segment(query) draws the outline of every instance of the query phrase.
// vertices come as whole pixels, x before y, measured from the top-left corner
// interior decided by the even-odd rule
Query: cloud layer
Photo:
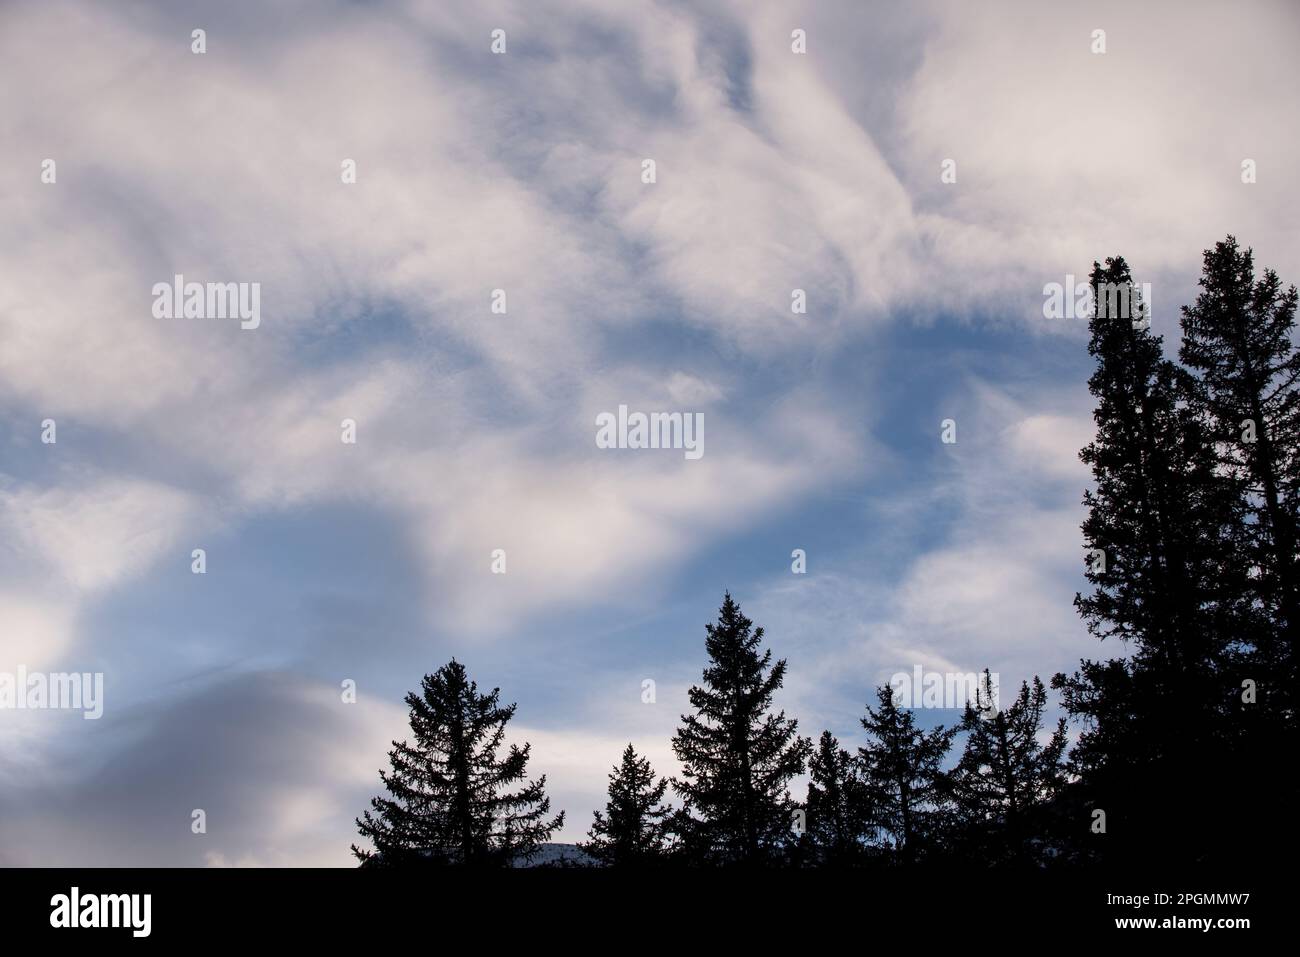
[[[630,738],[671,771],[666,740],[702,663],[701,626],[729,586],[793,662],[784,704],[814,733],[829,724],[847,738],[870,687],[899,667],[998,668],[1019,680],[1093,652],[1068,604],[1079,583],[1078,500],[1087,476],[1073,455],[1090,431],[1079,323],[1043,320],[1041,287],[1119,251],[1155,286],[1156,329],[1168,332],[1194,286],[1200,250],[1231,229],[1290,280],[1300,273],[1290,105],[1298,13],[1283,2],[1240,11],[1169,3],[1045,11],[1035,4],[450,2],[110,5],[59,0],[6,4],[0,17],[0,479],[0,666],[105,671],[106,717],[7,714],[0,725],[0,835],[8,863],[347,863],[346,845],[390,736],[401,733],[400,694],[454,652],[512,701],[578,837],[623,743]],[[598,450],[594,416],[619,406],[704,413],[706,455]],[[150,288],[179,273],[192,280],[261,283],[262,325],[152,318]],[[203,841],[188,833],[190,809],[207,806],[215,826]],[[337,700],[344,677],[363,689],[354,713]],[[810,551],[808,576],[788,572],[794,547]],[[958,445],[938,443],[939,421],[958,420]],[[658,704],[640,704],[641,678],[659,681]],[[210,573],[190,576],[190,551],[202,547]],[[509,574],[491,573],[492,550],[505,549]],[[1257,161],[1258,183],[1240,182],[1244,158]],[[343,419],[357,422],[356,445],[339,441]],[[793,29],[807,31],[807,54],[791,52]],[[807,314],[791,313],[792,290],[806,291]],[[207,53],[191,53],[193,29],[206,30]],[[41,443],[43,420],[57,422],[57,444]],[[506,30],[507,53],[489,51],[496,28]],[[1106,29],[1107,53],[1089,52],[1097,28]],[[57,182],[40,181],[43,160],[57,162]]]

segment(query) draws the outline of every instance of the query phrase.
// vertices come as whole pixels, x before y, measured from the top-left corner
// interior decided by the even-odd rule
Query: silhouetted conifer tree
[[[548,819],[550,800],[545,794],[545,775],[513,791],[509,788],[524,780],[531,745],[512,746],[502,755],[506,723],[514,716],[516,705],[499,706],[499,688],[482,695],[455,659],[422,681],[421,692],[406,695],[414,744],[395,741],[389,755],[391,771],[379,773],[389,796],[376,797],[357,823],[360,833],[374,844],[374,851],[351,847],[363,866],[406,866],[422,864],[501,866],[530,859],[563,821],[564,813]]]
[[[939,848],[949,809],[949,787],[942,765],[955,733],[940,726],[927,733],[916,728],[912,711],[896,707],[891,687],[884,685],[877,689],[878,709],[869,707],[861,723],[872,739],[858,753],[867,800],[878,823],[890,835],[896,855],[902,863],[913,863],[926,854]]]
[[[1043,824],[1042,810],[1057,796],[1065,782],[1064,754],[1067,740],[1065,718],[1061,718],[1046,745],[1038,741],[1048,694],[1041,680],[1035,675],[1032,685],[1024,681],[1015,699],[1007,708],[998,708],[999,689],[995,689],[989,669],[984,670],[974,702],[967,702],[958,731],[967,734],[963,754],[951,775],[953,795],[963,849],[986,863],[1035,861],[1046,850],[1038,836]]]
[[[1088,386],[1096,398],[1097,437],[1080,454],[1093,471],[1095,487],[1083,496],[1088,512],[1083,524],[1092,593],[1074,600],[1089,629],[1100,638],[1117,637],[1129,644],[1130,657],[1106,662],[1085,661],[1073,676],[1055,675],[1053,686],[1062,690],[1066,708],[1085,726],[1069,764],[1082,781],[1072,791],[1081,811],[1100,809],[1106,813],[1106,835],[1092,833],[1092,816],[1068,821],[1076,851],[1129,855],[1176,854],[1195,844],[1188,833],[1204,810],[1188,797],[1196,792],[1207,798],[1216,773],[1205,762],[1223,756],[1225,716],[1233,707],[1231,671],[1245,570],[1234,560],[1228,529],[1236,517],[1230,487],[1219,472],[1206,419],[1187,401],[1187,376],[1163,355],[1161,341],[1144,323],[1127,263],[1117,257],[1095,265],[1091,276],[1096,304],[1089,350],[1098,363]],[[1130,310],[1116,309],[1106,289],[1126,289]]]
[[[875,834],[865,787],[855,758],[839,746],[838,740],[828,731],[823,731],[816,750],[809,760],[810,780],[806,804],[807,822],[807,843],[811,850],[810,863],[838,866],[859,865],[871,856]]]
[[[1076,597],[1076,604],[1094,635],[1131,641],[1175,671],[1218,660],[1217,613],[1232,597],[1220,587],[1232,561],[1220,529],[1232,516],[1227,486],[1216,474],[1211,437],[1200,417],[1182,400],[1178,367],[1163,357],[1160,339],[1130,317],[1139,307],[1111,315],[1103,286],[1132,289],[1130,302],[1139,300],[1126,262],[1117,257],[1094,267],[1091,278],[1098,306],[1092,321],[1089,351],[1099,362],[1088,386],[1097,398],[1097,438],[1081,452],[1081,459],[1092,468],[1096,487],[1083,496],[1088,513],[1082,528],[1089,551],[1087,573],[1094,593]]]
[[[1248,637],[1253,647],[1249,676],[1259,682],[1261,707],[1295,719],[1295,637],[1300,628],[1300,569],[1297,565],[1297,516],[1300,480],[1300,353],[1293,345],[1297,299],[1296,286],[1285,287],[1271,268],[1256,279],[1252,250],[1242,250],[1233,236],[1204,253],[1201,291],[1194,305],[1183,307],[1181,359],[1195,374],[1193,398],[1209,420],[1223,470],[1229,476],[1243,519],[1230,524],[1242,567],[1258,569],[1247,584],[1265,615]]]
[[[727,593],[716,624],[706,626],[706,648],[711,662],[703,674],[704,684],[691,687],[688,698],[696,713],[683,716],[672,745],[683,766],[682,777],[672,779],[684,805],[673,824],[682,841],[682,854],[689,863],[768,864],[785,852],[793,840],[794,812],[797,807],[787,791],[790,780],[802,772],[812,742],[797,735],[797,721],[769,712],[774,692],[783,685],[786,661],[772,663],[770,650],[759,651],[764,629],[756,628]]]
[[[661,862],[666,856],[666,838],[670,809],[662,803],[669,782],[661,777],[657,782],[649,760],[638,756],[630,742],[622,755],[621,763],[609,775],[608,798],[605,813],[594,811],[594,821],[589,833],[591,841],[581,847],[595,859],[606,866],[645,866]]]

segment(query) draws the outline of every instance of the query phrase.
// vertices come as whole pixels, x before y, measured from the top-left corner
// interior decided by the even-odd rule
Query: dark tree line
[[[1235,863],[1294,847],[1295,777],[1286,766],[1296,752],[1294,632],[1300,625],[1297,489],[1300,479],[1300,354],[1293,345],[1297,296],[1271,269],[1256,277],[1252,253],[1230,237],[1205,253],[1199,298],[1182,311],[1182,345],[1176,362],[1152,333],[1127,263],[1118,257],[1092,267],[1095,312],[1090,322],[1096,437],[1080,454],[1095,479],[1084,495],[1087,594],[1075,596],[1078,613],[1098,639],[1119,639],[1115,657],[1085,661],[1050,682],[1080,734],[1067,752],[1067,719],[1046,725],[1047,689],[1037,676],[1001,708],[988,670],[956,726],[921,729],[888,685],[877,689],[860,722],[867,741],[850,753],[828,729],[815,744],[772,702],[787,673],[729,593],[706,633],[707,666],[672,742],[681,776],[665,780],[629,744],[609,778],[608,804],[596,813],[584,849],[599,865],[887,867],[939,862],[1035,867],[1159,860],[1166,863]],[[395,742],[383,783],[387,790],[356,823],[375,850],[353,849],[364,865],[452,864],[498,866],[529,860],[563,821],[550,816],[544,778],[526,781],[529,747],[504,746],[504,729],[515,709],[478,690],[454,660],[407,696],[415,745]],[[806,799],[792,797],[791,784],[807,773]]]

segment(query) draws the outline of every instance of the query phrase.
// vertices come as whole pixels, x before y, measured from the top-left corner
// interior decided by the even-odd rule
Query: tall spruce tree
[[[1300,501],[1300,352],[1293,344],[1298,293],[1294,285],[1284,288],[1277,274],[1269,268],[1257,279],[1251,249],[1241,249],[1232,235],[1205,252],[1198,299],[1182,309],[1181,361],[1194,372],[1192,399],[1208,419],[1223,471],[1229,476],[1243,520],[1231,524],[1242,567],[1258,570],[1248,581],[1249,591],[1262,614],[1249,632],[1251,674],[1261,687],[1262,707],[1294,723],[1296,700],[1295,637],[1300,628],[1300,558],[1297,554]]]
[[[871,818],[871,811],[857,762],[829,731],[823,731],[816,750],[809,760],[810,780],[806,804],[807,820],[807,843],[810,847],[812,862],[832,866],[850,866],[861,864],[871,856],[875,831]]]
[[[667,834],[671,811],[662,802],[669,783],[664,777],[657,780],[649,760],[636,754],[630,742],[623,753],[621,761],[609,775],[608,796],[605,812],[595,811],[593,824],[589,832],[590,842],[582,845],[584,850],[604,866],[645,866],[661,863],[667,856]]]
[[[1015,699],[1006,709],[998,706],[999,689],[995,687],[990,671],[984,670],[974,701],[966,704],[958,731],[966,735],[963,753],[951,776],[960,840],[966,851],[986,863],[1037,861],[1041,857],[1042,843],[1032,843],[1042,830],[1043,811],[1060,792],[1065,782],[1066,719],[1061,718],[1046,744],[1039,743],[1047,697],[1043,682],[1034,675],[1032,686],[1024,681]]]
[[[857,751],[867,800],[874,811],[875,819],[890,836],[897,859],[904,864],[912,864],[927,854],[939,852],[948,822],[950,798],[947,777],[942,766],[956,731],[939,726],[928,732],[916,728],[913,713],[896,705],[892,689],[884,684],[877,689],[878,707],[873,710],[869,705],[861,722],[871,739]]]
[[[785,659],[773,663],[770,650],[759,651],[764,632],[746,618],[728,592],[716,623],[706,626],[706,648],[711,663],[703,672],[703,684],[691,687],[688,698],[696,713],[684,716],[672,744],[684,770],[672,783],[684,802],[673,823],[682,843],[682,853],[688,862],[749,865],[771,863],[787,851],[793,840],[795,804],[788,793],[789,782],[803,770],[812,742],[797,735],[797,721],[769,712],[774,692],[782,686],[786,667]]]
[[[1092,469],[1095,488],[1084,492],[1087,514],[1082,525],[1092,594],[1075,596],[1076,608],[1098,638],[1117,637],[1128,644],[1128,657],[1099,662],[1085,660],[1076,674],[1053,677],[1068,711],[1085,725],[1069,765],[1081,781],[1070,793],[1081,804],[1068,837],[1104,854],[1135,857],[1180,854],[1198,812],[1186,795],[1214,786],[1204,759],[1223,755],[1222,733],[1231,703],[1231,670],[1244,570],[1235,562],[1227,530],[1236,518],[1230,489],[1218,470],[1212,438],[1204,419],[1187,399],[1186,375],[1164,356],[1161,341],[1140,318],[1141,308],[1116,309],[1107,289],[1126,289],[1130,306],[1138,301],[1128,264],[1114,257],[1091,271],[1095,305],[1088,350],[1098,363],[1088,385],[1096,400],[1097,437],[1079,455]],[[1105,811],[1108,835],[1102,840],[1090,832],[1092,810]]]
[[[433,674],[424,676],[420,692],[406,695],[414,744],[394,741],[389,756],[391,770],[379,774],[389,796],[375,797],[357,824],[360,833],[374,844],[374,850],[351,847],[363,866],[461,865],[477,867],[504,866],[533,858],[539,847],[563,823],[564,813],[549,818],[550,800],[545,794],[545,776],[510,790],[525,778],[531,745],[510,745],[503,755],[505,726],[515,713],[516,705],[500,706],[498,688],[481,695],[462,665],[454,659]]]
[[[1098,362],[1088,386],[1099,402],[1094,413],[1098,435],[1079,455],[1092,469],[1096,489],[1085,491],[1084,506],[1089,510],[1082,527],[1089,552],[1086,576],[1095,589],[1090,596],[1076,596],[1076,605],[1094,635],[1130,641],[1174,671],[1184,672],[1216,657],[1217,615],[1232,595],[1221,586],[1232,565],[1220,531],[1232,517],[1226,484],[1216,476],[1212,440],[1201,418],[1185,402],[1178,368],[1163,356],[1161,339],[1131,317],[1136,310],[1117,310],[1105,287],[1127,289],[1130,303],[1139,299],[1126,261],[1115,257],[1093,267],[1091,278],[1097,308],[1091,322],[1089,352]]]

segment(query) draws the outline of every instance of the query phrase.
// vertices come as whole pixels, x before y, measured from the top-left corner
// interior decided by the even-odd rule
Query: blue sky
[[[0,669],[103,671],[105,715],[0,711],[0,864],[342,864],[391,739],[404,734],[403,694],[453,655],[520,707],[514,728],[568,819],[561,838],[579,839],[627,740],[672,773],[669,739],[703,665],[703,630],[729,588],[791,669],[780,702],[811,736],[829,727],[852,745],[870,690],[900,670],[999,671],[1004,688],[1100,653],[1069,605],[1083,583],[1079,501],[1089,478],[1075,455],[1091,434],[1084,323],[1044,319],[1042,287],[1118,252],[1153,289],[1155,329],[1176,342],[1177,306],[1193,297],[1201,250],[1231,230],[1289,282],[1299,274],[1294,112],[1296,9],[1280,2],[1233,9],[1170,4],[739,2],[357,3],[103,4],[7,3],[0,14],[0,563]],[[150,288],[179,272],[193,280],[261,283],[261,325],[152,317]],[[597,448],[594,417],[619,408],[703,413],[706,454]],[[207,550],[207,574],[190,574],[191,549]],[[357,421],[356,445],[340,442],[341,419]],[[507,290],[507,313],[489,311],[492,289]],[[789,311],[794,288],[807,291],[807,315]],[[807,551],[807,575],[790,573],[794,548]],[[207,811],[207,834],[191,834],[192,809]],[[40,442],[44,419],[57,421],[58,443]],[[490,52],[492,30],[506,30],[506,53]],[[496,548],[507,551],[507,574],[490,572]],[[946,418],[957,421],[957,443],[939,441]],[[956,160],[957,182],[940,182],[943,160]]]

